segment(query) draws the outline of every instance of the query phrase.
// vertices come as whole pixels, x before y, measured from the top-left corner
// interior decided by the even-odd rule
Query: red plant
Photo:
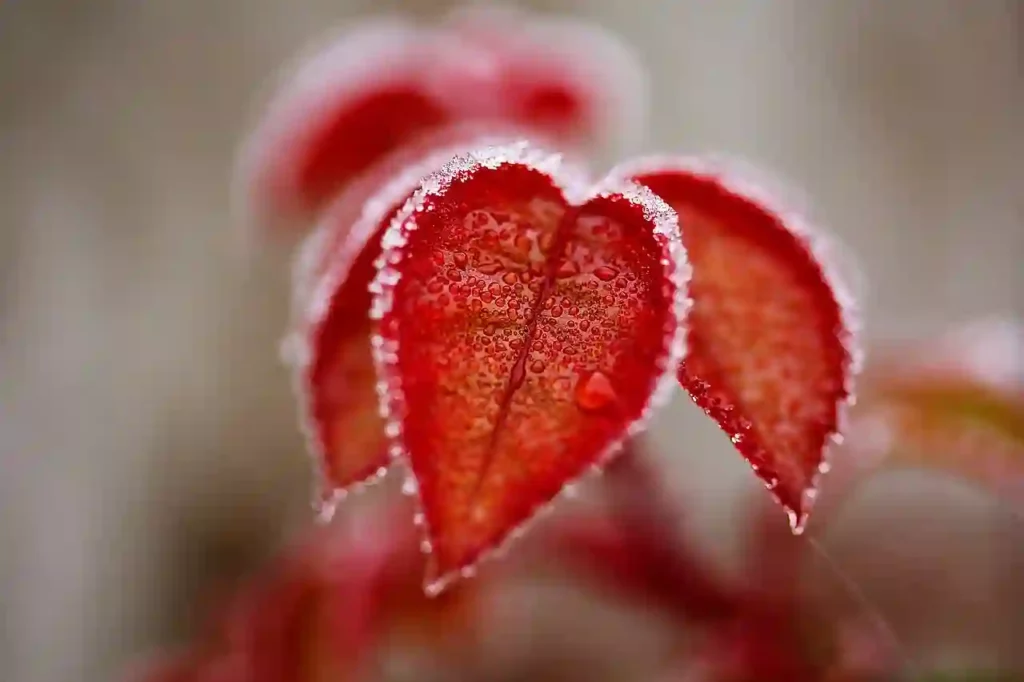
[[[754,513],[756,569],[742,581],[727,578],[684,541],[664,536],[676,512],[634,450],[647,419],[678,384],[721,427],[788,515],[793,535],[807,525],[831,443],[839,439],[860,361],[850,298],[830,269],[823,239],[736,166],[697,157],[640,159],[621,164],[594,185],[580,166],[588,148],[620,135],[643,103],[633,62],[612,37],[574,23],[473,10],[434,28],[378,22],[347,32],[289,76],[244,148],[239,183],[252,228],[317,220],[295,260],[293,320],[285,349],[294,369],[304,428],[319,473],[321,517],[329,520],[337,501],[398,465],[409,472],[404,491],[415,496],[419,543],[394,504],[374,535],[340,541],[325,530],[231,609],[210,650],[189,654],[152,673],[151,679],[297,680],[342,679],[360,672],[382,632],[398,617],[411,618],[432,639],[441,629],[466,632],[466,610],[477,587],[464,587],[433,602],[409,587],[424,573],[426,593],[434,595],[520,534],[534,517],[589,471],[606,470],[612,516],[547,527],[540,543],[565,565],[599,578],[631,599],[650,602],[704,634],[705,648],[685,673],[715,680],[854,680],[892,669],[888,655],[868,655],[875,667],[853,661],[842,630],[819,611],[810,626],[799,588],[799,559],[806,546]],[[958,450],[986,447],[991,465],[981,479],[1020,482],[1020,386],[998,392],[984,388],[970,371],[951,374],[944,362],[939,373],[874,369],[855,434],[884,422],[889,441],[856,439],[857,461],[876,461],[898,449],[905,461],[934,464],[935,433],[964,435]],[[553,150],[560,147],[581,158],[574,166]]]
[[[594,129],[592,82],[524,58],[524,40],[554,31],[523,20],[522,37],[485,39],[498,23],[483,13],[452,23],[497,64],[471,91],[461,85],[438,91],[449,63],[441,59],[427,92],[463,112],[478,111],[460,100],[487,91],[502,105],[485,116],[467,113],[429,139],[445,144],[402,143],[398,156],[382,153],[336,202],[301,251],[296,273],[295,326],[289,342],[310,444],[320,463],[325,516],[347,489],[378,478],[392,459],[408,459],[423,508],[426,539],[434,549],[428,582],[437,588],[500,544],[584,472],[609,460],[625,438],[638,432],[673,374],[722,427],[784,506],[797,532],[807,520],[828,441],[836,432],[856,365],[847,300],[823,262],[821,244],[797,216],[781,211],[735,170],[688,159],[632,162],[614,170],[591,191],[582,171],[567,168],[559,156],[525,141],[493,145],[531,132],[537,121],[511,102],[528,100],[535,88],[557,86],[575,104],[541,139],[572,144]],[[577,75],[601,63],[582,51],[572,55]],[[333,83],[325,80],[323,97],[345,104]],[[282,146],[274,159],[305,152],[294,146]],[[337,135],[371,135],[343,124]],[[297,198],[313,190],[301,181],[291,193]],[[349,174],[332,173],[332,182],[349,183]],[[325,117],[334,124],[348,120],[336,112]],[[296,120],[296,136],[311,124]],[[395,134],[376,131],[395,143]]]

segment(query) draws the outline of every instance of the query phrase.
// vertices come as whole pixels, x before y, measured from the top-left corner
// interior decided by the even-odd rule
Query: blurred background
[[[241,258],[229,214],[229,179],[234,152],[268,76],[329,25],[387,9],[435,17],[454,3],[429,0],[92,0],[5,0],[0,15],[0,678],[14,682],[60,682],[112,679],[128,657],[180,639],[208,593],[257,564],[292,527],[307,520],[310,482],[286,372],[278,359],[278,343],[287,315],[287,254],[270,252]],[[812,214],[855,254],[843,268],[860,282],[867,339],[926,336],[974,316],[1024,314],[1024,3],[998,0],[690,1],[551,0],[523,5],[578,15],[618,31],[651,71],[652,125],[639,151],[727,152],[757,162],[811,197]],[[974,637],[993,643],[993,656],[1011,656],[1024,638],[1022,531],[983,496],[946,481],[900,477],[870,485],[829,545],[880,608],[899,601],[931,614],[936,630],[922,646]],[[689,521],[726,562],[735,548],[736,498],[757,488],[748,469],[710,421],[680,396],[654,428],[666,456],[667,482],[691,506]],[[875,516],[871,552],[844,550],[844,538]],[[888,594],[878,566],[916,576],[911,593]],[[963,595],[932,611],[933,595]]]

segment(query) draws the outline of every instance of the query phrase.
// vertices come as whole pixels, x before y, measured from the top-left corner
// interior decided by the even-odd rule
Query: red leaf
[[[586,197],[560,167],[560,160],[523,144],[459,157],[426,181],[384,235],[384,265],[375,280],[374,315],[381,320],[375,359],[388,388],[383,402],[390,415],[389,434],[408,454],[424,514],[431,553],[427,588],[435,592],[502,542],[588,468],[604,463],[628,434],[636,432],[680,354],[686,269],[673,212],[648,191],[622,182]]]
[[[305,239],[298,250],[293,271],[293,308],[298,314],[296,322],[301,326],[309,312],[309,305],[314,300],[316,286],[327,273],[353,246],[349,241],[358,238],[351,233],[370,218],[383,220],[382,211],[392,205],[401,205],[415,189],[423,178],[460,152],[478,147],[508,144],[523,137],[522,131],[512,126],[480,122],[453,125],[422,137],[385,158],[337,196],[326,210],[313,233]],[[382,201],[389,206],[381,207]]]
[[[366,22],[340,34],[285,75],[252,133],[247,137],[239,159],[237,193],[244,225],[266,232],[300,229],[339,192],[392,155],[448,127],[472,123],[526,130],[530,139],[557,139],[562,146],[580,146],[624,138],[639,127],[646,98],[642,73],[629,51],[612,35],[574,20],[541,20],[528,13],[478,10],[456,13],[446,25],[434,28],[396,21]]]
[[[856,364],[846,298],[820,256],[820,242],[809,233],[797,217],[778,210],[732,172],[700,167],[684,160],[655,160],[640,162],[624,173],[651,188],[679,212],[683,239],[692,262],[694,305],[689,317],[688,354],[678,376],[697,404],[715,419],[789,514],[792,531],[801,533],[813,503],[819,473],[825,471],[824,451],[839,430],[841,411],[851,394],[851,379]]]
[[[381,235],[393,216],[425,178],[466,146],[460,145],[433,151],[400,171],[361,206],[361,215],[348,195],[339,200],[301,251],[295,278],[296,327],[289,341],[289,354],[293,365],[308,445],[321,473],[318,500],[321,516],[329,518],[337,501],[354,485],[369,482],[382,476],[389,461],[377,393],[377,378],[371,353],[370,340],[373,324],[368,316],[371,298],[368,288],[375,274]]]
[[[447,40],[459,39],[474,58],[461,60],[474,65],[477,80],[484,79],[479,64],[486,63],[490,82],[485,95],[469,99],[464,104],[479,107],[476,116],[512,119],[550,136],[565,144],[628,146],[642,129],[648,99],[645,72],[632,53],[614,34],[574,18],[546,16],[542,21],[517,8],[476,5],[458,8],[449,19],[451,27]]]
[[[401,22],[378,20],[347,30],[283,77],[256,129],[247,137],[239,162],[239,191],[246,222],[256,221],[261,230],[294,228],[293,223],[307,220],[341,188],[380,159],[425,133],[445,125],[452,120],[441,104],[423,89],[423,75],[431,60],[429,48],[415,27]]]

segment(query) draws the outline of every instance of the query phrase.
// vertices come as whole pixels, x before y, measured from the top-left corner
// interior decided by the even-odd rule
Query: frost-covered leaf
[[[685,159],[652,159],[630,164],[618,172],[651,188],[679,213],[682,234],[693,268],[693,308],[689,316],[688,353],[679,370],[679,379],[698,405],[714,418],[788,513],[793,531],[801,532],[811,508],[826,449],[840,428],[842,408],[850,397],[851,377],[856,367],[847,298],[822,258],[820,243],[797,217],[780,210],[731,169],[707,166]]]
[[[375,357],[386,385],[384,405],[390,415],[389,435],[408,455],[423,511],[431,555],[427,586],[436,590],[499,545],[586,470],[605,461],[641,424],[656,396],[672,385],[671,376],[682,350],[686,268],[674,213],[654,195],[632,183],[613,183],[591,192],[562,170],[561,159],[524,144],[462,155],[426,181],[384,234],[382,267],[375,281],[374,316],[381,319]]]
[[[371,20],[349,28],[325,44],[305,54],[279,78],[278,84],[244,143],[236,172],[236,199],[244,227],[262,232],[306,230],[316,211],[325,206],[342,188],[382,159],[423,134],[447,125],[451,120],[444,107],[423,88],[423,77],[433,58],[419,28],[397,20]]]
[[[451,50],[450,58],[458,59],[470,76],[464,91],[475,93],[462,101],[467,115],[476,118],[498,118],[517,122],[564,146],[627,147],[643,129],[648,99],[647,76],[630,49],[612,33],[574,17],[532,15],[520,9],[493,5],[467,5],[456,10],[447,21],[451,29],[442,36]],[[459,90],[455,83],[441,88],[445,93]],[[487,87],[480,91],[479,81],[484,81]],[[434,73],[443,78],[444,71]]]
[[[429,26],[395,20],[373,20],[354,25],[310,52],[284,73],[244,144],[236,173],[236,199],[244,227],[261,233],[305,231],[315,215],[339,193],[387,159],[450,128],[470,124],[523,130],[532,139],[550,140],[564,147],[580,148],[628,138],[639,126],[646,104],[643,74],[627,49],[614,36],[576,20],[544,18],[528,13],[479,8],[457,12],[441,25]]]
[[[369,317],[371,298],[368,287],[375,276],[382,232],[424,178],[450,159],[469,143],[433,150],[397,171],[385,183],[381,177],[376,193],[357,207],[354,196],[342,195],[300,251],[294,279],[294,327],[286,343],[288,359],[292,361],[308,445],[321,475],[319,495],[322,516],[329,517],[335,502],[354,486],[374,480],[383,474],[389,462],[383,422],[379,416],[377,378],[369,342],[375,325]]]

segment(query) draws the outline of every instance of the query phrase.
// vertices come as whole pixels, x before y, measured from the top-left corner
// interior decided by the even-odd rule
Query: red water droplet
[[[515,251],[522,254],[529,254],[532,248],[532,241],[526,234],[519,234],[514,239],[513,243]]]
[[[600,266],[594,270],[593,273],[597,278],[605,282],[610,281],[616,277],[619,273],[617,269],[607,266]]]
[[[509,285],[513,285],[517,283],[518,279],[516,272],[507,272],[502,276],[502,280],[505,284]]]
[[[563,260],[557,269],[556,276],[559,278],[567,278],[578,274],[579,270],[576,264],[570,260]]]
[[[576,402],[580,409],[587,411],[599,411],[612,403],[618,398],[607,376],[600,371],[596,371],[578,383],[576,391]]]
[[[482,274],[489,275],[494,275],[500,272],[503,268],[502,263],[496,262],[485,263],[480,265],[478,269]]]
[[[456,266],[460,268],[465,268],[468,263],[468,257],[465,253],[457,252],[453,254],[453,260]]]

